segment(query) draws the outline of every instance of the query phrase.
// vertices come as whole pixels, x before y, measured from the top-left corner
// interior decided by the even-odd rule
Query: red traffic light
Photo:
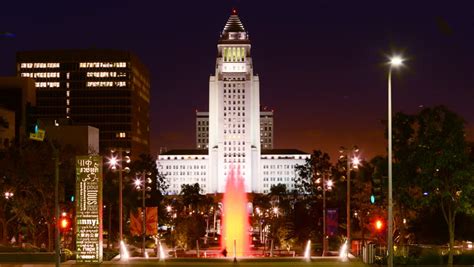
[[[61,229],[65,230],[68,229],[69,225],[69,220],[66,218],[61,218],[60,223],[60,225]]]
[[[379,231],[383,229],[384,225],[382,220],[378,219],[374,222],[375,229]]]

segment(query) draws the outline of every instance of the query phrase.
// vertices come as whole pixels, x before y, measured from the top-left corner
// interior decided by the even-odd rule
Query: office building
[[[150,98],[150,80],[148,70],[134,54],[125,51],[94,49],[78,50],[29,51],[17,53],[17,76],[35,79],[37,106],[37,117],[43,121],[58,122],[74,125],[91,126],[98,128],[100,132],[99,141],[101,153],[107,154],[111,148],[122,148],[131,150],[132,157],[136,157],[142,153],[149,153],[149,142],[150,120],[149,116]]]

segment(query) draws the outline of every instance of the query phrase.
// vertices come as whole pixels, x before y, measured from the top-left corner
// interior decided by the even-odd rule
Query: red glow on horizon
[[[249,221],[247,209],[247,196],[245,192],[244,182],[242,177],[240,174],[240,169],[238,166],[236,174],[232,166],[231,170],[227,178],[226,189],[223,198],[223,226],[221,244],[221,249],[226,249],[229,256],[234,257],[234,239],[236,243],[236,256],[244,256],[249,250],[250,246],[249,225]]]

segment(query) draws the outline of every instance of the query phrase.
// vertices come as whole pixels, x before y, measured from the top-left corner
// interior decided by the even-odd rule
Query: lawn
[[[267,267],[273,266],[308,267],[312,266],[325,267],[341,266],[350,267],[365,267],[366,265],[358,261],[345,262],[341,262],[335,259],[314,259],[310,262],[307,262],[300,258],[265,258],[261,259],[244,259],[240,260],[236,263],[233,263],[232,260],[213,259],[171,259],[164,262],[160,262],[154,259],[149,260],[137,259],[131,259],[128,263],[110,262],[105,263],[102,265],[118,265],[122,264],[130,266],[177,266],[181,267],[192,266],[211,266],[209,267],[232,266],[236,267],[240,266]],[[74,265],[78,267],[82,265]]]

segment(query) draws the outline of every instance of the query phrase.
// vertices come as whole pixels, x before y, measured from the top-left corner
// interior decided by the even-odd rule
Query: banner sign
[[[103,255],[102,236],[102,157],[98,156],[76,156],[76,225],[77,229],[76,234],[76,250],[77,248],[76,259],[77,263],[101,263]]]
[[[146,235],[156,235],[158,232],[158,207],[146,207]],[[143,222],[142,217],[143,216],[142,212],[142,208],[138,208],[136,212],[130,211],[130,234],[133,236],[140,236],[143,234],[142,229]]]
[[[338,231],[338,210],[336,209],[328,209],[327,211],[326,232],[328,236],[332,236],[337,235]]]

